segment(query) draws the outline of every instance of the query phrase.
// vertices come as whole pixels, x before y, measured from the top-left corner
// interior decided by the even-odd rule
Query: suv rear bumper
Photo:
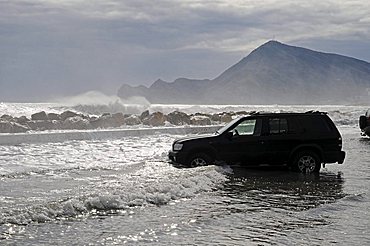
[[[325,152],[325,157],[324,162],[327,163],[334,163],[338,162],[338,164],[342,164],[344,162],[345,156],[345,152],[343,151],[331,151],[329,152]]]

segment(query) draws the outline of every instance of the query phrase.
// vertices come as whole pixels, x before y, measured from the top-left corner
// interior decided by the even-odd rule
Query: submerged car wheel
[[[204,166],[212,164],[213,160],[210,156],[204,153],[199,153],[192,155],[190,159],[189,157],[188,165],[189,167],[193,167]]]
[[[294,170],[295,170],[302,173],[312,173],[316,172],[316,173],[320,171],[321,165],[320,158],[313,152],[309,151],[305,151],[297,154],[294,160],[293,165]]]
[[[367,127],[368,125],[367,121],[367,117],[365,116],[360,116],[359,121],[359,125],[360,129],[363,129]]]

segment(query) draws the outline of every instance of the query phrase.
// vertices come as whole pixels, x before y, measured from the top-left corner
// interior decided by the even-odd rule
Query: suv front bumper
[[[184,164],[186,163],[187,155],[187,154],[182,152],[170,150],[168,154],[168,158],[169,158],[171,162],[179,164]]]

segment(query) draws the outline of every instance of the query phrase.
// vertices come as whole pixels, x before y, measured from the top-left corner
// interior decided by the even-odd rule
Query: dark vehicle
[[[362,132],[362,135],[365,135],[370,136],[370,108],[365,114],[365,115],[360,116],[359,121],[359,126]]]
[[[173,144],[172,149],[169,153],[170,160],[175,163],[191,167],[213,164],[219,164],[224,163],[232,165],[251,166],[270,165],[283,165],[288,166],[294,170],[307,173],[314,172],[319,172],[322,163],[337,163],[342,164],[345,157],[345,153],[342,149],[342,140],[341,135],[332,121],[324,112],[310,112],[303,113],[254,113],[248,116],[235,119],[212,135],[187,138],[176,140]]]

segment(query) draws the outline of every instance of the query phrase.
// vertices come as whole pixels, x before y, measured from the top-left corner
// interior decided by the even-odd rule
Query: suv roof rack
[[[323,114],[325,115],[329,113],[325,112],[319,111],[309,110],[311,111],[307,111],[303,113],[291,112],[276,112],[260,111],[252,111],[248,114],[251,115],[257,115],[274,114]]]
[[[252,111],[248,114],[250,115],[254,115],[269,114],[274,114],[274,112],[262,111]]]
[[[307,114],[325,114],[326,116],[327,112],[325,112],[310,110],[312,111],[308,111],[304,113]]]

